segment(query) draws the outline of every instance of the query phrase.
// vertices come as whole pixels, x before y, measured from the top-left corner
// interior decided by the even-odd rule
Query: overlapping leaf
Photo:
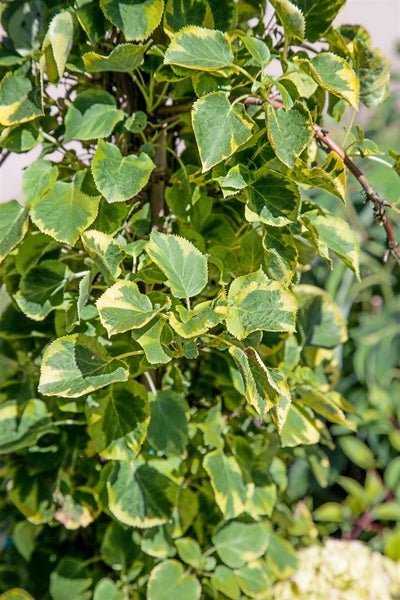
[[[226,68],[231,66],[233,62],[233,53],[230,45],[227,39],[221,31],[206,29],[201,27],[192,25],[184,28],[174,35],[165,53],[164,60],[165,64],[175,65],[189,69],[203,71],[221,71]]]
[[[314,135],[314,130],[310,115],[306,109],[300,104],[296,104],[294,107],[288,110],[282,109],[277,110],[268,105],[267,110],[267,120],[268,138],[276,154],[281,161],[289,167],[293,167],[298,157]]]
[[[32,202],[30,215],[32,220],[39,229],[56,240],[63,243],[74,245],[81,233],[91,225],[96,217],[100,200],[100,196],[95,197],[89,196],[82,192],[79,182],[70,182],[58,181],[42,196],[37,198]]]
[[[23,238],[27,230],[28,224],[27,218],[28,214],[27,209],[22,206],[15,200],[11,200],[11,201],[0,204],[0,263],[5,258],[12,249],[16,247]]]
[[[359,98],[359,81],[355,72],[348,62],[344,59],[332,53],[326,52],[322,52],[311,59],[308,64],[312,74],[318,83],[325,89],[334,95],[344,99],[352,106],[357,109]]]
[[[252,561],[262,556],[266,551],[268,547],[270,535],[270,528],[268,524],[264,523],[245,523],[232,521],[219,530],[212,538],[213,543],[216,548],[217,552],[223,563],[232,568],[239,568]]]
[[[150,44],[141,45],[125,44],[119,44],[106,56],[100,54],[93,51],[85,53],[82,58],[86,69],[89,73],[105,72],[109,71],[116,72],[123,72],[130,73],[140,66],[143,61],[144,56]]]
[[[336,16],[344,5],[347,0],[318,0],[317,2],[313,0],[291,0],[302,12],[305,18],[306,24],[306,37],[309,41],[314,42],[318,40],[327,30],[334,20]]]
[[[4,402],[0,406],[0,454],[15,452],[21,449],[35,444],[40,437],[47,434],[56,432],[57,428],[52,422],[45,403],[41,400],[35,399],[31,399],[25,405],[22,410],[17,401],[12,400]]]
[[[47,347],[42,357],[39,391],[45,395],[75,398],[116,382],[127,381],[128,373],[125,363],[110,356],[99,342],[92,338],[82,334],[75,334],[58,338]]]
[[[51,56],[47,56],[50,61],[54,60],[57,76],[59,79],[63,75],[68,57],[72,46],[73,41],[74,25],[72,12],[64,10],[57,13],[51,21],[43,45],[43,51],[47,50],[51,52]]]
[[[147,361],[152,365],[158,365],[165,364],[171,361],[173,354],[170,349],[169,346],[172,340],[172,333],[170,328],[164,319],[160,318],[152,321],[146,325],[138,329],[134,329],[132,332],[132,337],[143,349]]]
[[[208,274],[206,257],[188,240],[172,234],[166,234],[155,231],[150,234],[150,240],[146,247],[146,251],[152,260],[165,275],[172,294],[177,298],[189,298],[200,293],[207,283]]]
[[[270,331],[294,331],[294,321],[297,308],[294,296],[279,282],[271,280],[260,270],[250,274],[236,278],[231,285],[228,294],[228,310],[225,318],[228,331],[238,339],[243,339],[255,331],[261,330]]]
[[[295,274],[298,262],[298,254],[292,234],[288,228],[280,228],[264,226],[265,234],[262,243],[264,250],[264,260],[266,273],[270,278],[282,282],[286,287],[290,284]]]
[[[99,138],[104,138],[110,135],[115,127],[124,117],[124,112],[116,107],[115,100],[112,95],[105,91],[94,89],[89,89],[80,93],[69,108],[65,117],[65,134],[64,141],[68,141],[73,139],[80,140],[87,140]]]
[[[199,581],[194,575],[186,573],[182,564],[175,560],[165,560],[151,571],[148,584],[147,596],[148,600],[158,600],[163,597],[173,597],[177,600],[199,600],[201,596],[201,587]]]
[[[9,72],[3,78],[0,83],[0,124],[4,126],[9,126],[33,120],[42,115],[42,110],[38,90],[33,89],[31,81],[26,77]]]
[[[204,458],[203,465],[210,479],[215,495],[215,500],[225,519],[227,520],[235,518],[245,510],[246,494],[246,488],[240,468],[234,456],[227,456],[222,451],[216,450],[207,454]]]
[[[178,488],[174,482],[153,467],[146,464],[137,467],[133,462],[120,462],[115,464],[107,481],[108,501],[109,510],[120,522],[131,527],[148,528],[163,524],[169,521],[175,504]]]
[[[353,270],[357,277],[359,277],[359,243],[354,231],[347,222],[340,218],[329,215],[323,215],[319,214],[315,211],[306,213],[305,218],[306,222],[311,222],[316,229],[320,238],[332,251],[336,253],[349,268]]]
[[[100,0],[100,6],[106,17],[118,28],[124,32],[126,40],[131,41],[131,40],[140,41],[148,38],[160,23],[164,7],[164,0],[140,0],[133,3],[129,3],[121,4],[119,0]]]
[[[230,346],[229,351],[238,366],[244,380],[246,399],[255,409],[261,417],[265,417],[266,413],[272,409],[272,415],[279,432],[281,431],[287,416],[291,401],[291,395],[289,387],[281,372],[276,369],[269,369],[264,365],[256,351],[250,348],[245,351],[235,346]]]
[[[299,161],[297,161],[292,172],[293,177],[297,182],[302,183],[308,186],[318,187],[332,194],[345,202],[346,186],[346,172],[342,158],[332,151],[328,156],[322,167],[308,167]]]
[[[246,193],[248,200],[245,213],[246,219],[250,222],[260,222],[273,227],[283,227],[288,225],[297,220],[301,200],[300,193],[295,183],[289,179],[262,168],[255,173],[253,182],[249,183]]]
[[[389,61],[380,49],[372,48],[361,40],[355,38],[354,43],[354,69],[359,79],[360,85],[360,101],[369,108],[373,107],[381,103],[388,94],[390,77],[391,65]]]
[[[148,296],[140,292],[136,283],[130,281],[120,280],[110,287],[104,293],[97,301],[96,305],[99,312],[101,322],[106,329],[109,336],[124,332],[131,329],[143,327],[147,323],[155,316],[156,312]]]
[[[125,461],[130,461],[137,455],[144,441],[150,417],[150,413],[147,392],[142,385],[134,381],[121,384],[114,384],[103,394],[88,397],[86,411],[88,423],[88,431],[97,452],[105,459]]]
[[[214,18],[207,0],[167,0],[164,15],[163,26],[167,34],[171,37],[185,27],[192,25],[206,27],[210,29],[214,29]]]
[[[94,261],[103,275],[107,284],[110,284],[118,278],[121,273],[120,264],[124,256],[124,252],[122,246],[116,242],[112,236],[96,230],[88,230],[82,234],[82,240],[87,251]]]
[[[293,3],[289,0],[270,0],[280,21],[285,31],[285,33],[288,37],[293,36],[303,41],[305,34],[305,26],[306,24],[304,16],[301,10]]]
[[[151,418],[147,434],[147,438],[151,446],[156,450],[166,454],[175,454],[182,455],[188,442],[188,423],[186,414],[188,409],[187,405],[183,398],[173,391],[168,390],[158,392],[155,398],[150,403]]]
[[[98,189],[105,198],[110,203],[126,201],[139,193],[146,185],[155,166],[149,156],[145,153],[123,156],[117,146],[108,142],[99,139],[99,141],[92,165],[92,171],[94,180]]]
[[[242,145],[250,139],[254,124],[253,120],[246,113],[242,105],[231,105],[226,94],[222,92],[215,92],[198,99],[193,106],[192,117],[193,127],[201,159],[203,172],[207,171],[213,166],[232,155]]]

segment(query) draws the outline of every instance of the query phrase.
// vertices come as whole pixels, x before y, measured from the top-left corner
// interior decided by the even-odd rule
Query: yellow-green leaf
[[[148,38],[160,23],[164,7],[164,0],[136,0],[133,2],[122,3],[118,0],[100,0],[100,6],[104,14],[115,26],[123,31],[125,35],[125,39],[129,41],[141,41]]]
[[[202,164],[203,172],[235,153],[238,148],[250,139],[254,124],[253,120],[248,116],[242,104],[231,105],[226,94],[222,92],[215,92],[201,98],[193,105],[192,118],[194,132]]]
[[[215,495],[215,500],[225,519],[232,519],[241,514],[245,509],[245,505],[247,492],[242,473],[238,464],[234,456],[226,456],[222,451],[216,450],[206,455],[203,462],[204,467],[209,476]]]
[[[26,122],[36,118],[42,115],[42,110],[40,102],[40,94],[39,90],[33,90],[31,80],[22,76],[13,74],[10,72],[5,75],[0,83],[0,124],[4,126],[8,126]]]
[[[334,95],[344,99],[352,106],[357,109],[359,100],[359,81],[355,72],[348,62],[344,59],[332,53],[327,52],[323,52],[310,59],[309,66],[312,74],[318,83],[325,89]]]
[[[184,28],[173,36],[171,42],[166,51],[164,58],[165,64],[175,65],[184,68],[202,71],[220,71],[232,65],[233,61],[233,53],[230,44],[224,34],[220,31],[207,29],[193,25]]]
[[[130,73],[140,66],[143,60],[145,53],[149,46],[149,43],[144,45],[124,44],[117,45],[106,57],[93,51],[85,53],[82,58],[86,69],[89,73],[105,72],[109,71],[118,72],[125,72]]]
[[[0,204],[0,263],[8,255],[11,250],[16,247],[23,238],[27,230],[28,224],[28,210],[22,206],[15,200],[12,200]]]

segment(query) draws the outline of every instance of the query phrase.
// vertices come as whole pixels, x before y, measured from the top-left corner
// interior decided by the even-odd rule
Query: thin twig
[[[385,229],[387,240],[387,246],[382,260],[386,263],[391,254],[398,264],[400,264],[400,259],[399,244],[396,238],[393,225],[387,214],[387,208],[391,208],[391,203],[382,198],[374,189],[367,178],[354,162],[336,142],[330,138],[327,131],[318,125],[314,124],[314,128],[315,136],[321,147],[328,152],[333,152],[341,158],[348,169],[358,181],[364,191],[366,199],[373,204],[374,215],[376,219]],[[279,109],[283,108],[283,103],[270,97],[269,102],[275,109]],[[250,97],[245,100],[245,104],[262,104],[262,99]]]

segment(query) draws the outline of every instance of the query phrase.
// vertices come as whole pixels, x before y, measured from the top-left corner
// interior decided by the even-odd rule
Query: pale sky
[[[336,24],[348,23],[363,25],[369,31],[374,46],[381,48],[383,52],[391,58],[393,66],[400,70],[400,56],[395,54],[396,43],[400,41],[400,0],[348,0],[344,8],[338,16]],[[22,200],[22,169],[35,160],[39,153],[38,148],[28,153],[11,156],[0,169],[0,201],[6,201],[12,199]]]

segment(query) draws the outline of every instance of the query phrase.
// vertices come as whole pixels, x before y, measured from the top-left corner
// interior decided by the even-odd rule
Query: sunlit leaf
[[[245,216],[249,222],[260,222],[273,227],[283,227],[290,224],[297,219],[300,206],[300,193],[295,183],[289,179],[262,168],[254,176],[254,180],[248,186],[246,193],[248,199]]]
[[[150,574],[148,583],[147,596],[148,600],[158,600],[163,597],[166,598],[170,596],[177,600],[199,600],[201,595],[201,587],[197,578],[193,575],[186,573],[182,564],[175,560],[166,560],[154,567]]]
[[[131,40],[140,41],[149,37],[149,36],[159,24],[163,13],[164,5],[164,0],[141,0],[130,3],[121,4],[118,0],[100,0],[100,6],[107,18],[118,28],[124,32],[126,40]]]
[[[223,563],[232,568],[239,568],[249,562],[258,558],[264,554],[268,547],[270,536],[270,531],[268,523],[245,523],[232,521],[219,530],[212,538],[218,554]]]
[[[304,40],[306,22],[302,11],[296,6],[296,2],[293,3],[289,0],[270,0],[282,25],[287,36],[293,36],[301,40]]]
[[[234,456],[227,456],[221,451],[216,450],[206,455],[203,462],[204,467],[210,478],[211,484],[213,488],[216,502],[223,515],[226,520],[234,518],[239,515],[245,510],[246,492],[246,487],[244,482],[242,473]]]
[[[0,262],[2,262],[9,252],[18,245],[23,238],[27,230],[28,224],[27,218],[28,216],[28,211],[15,200],[11,200],[0,204]]]
[[[8,126],[33,120],[42,115],[42,111],[38,91],[33,89],[29,78],[8,72],[3,78],[0,83],[0,124],[4,126]]]
[[[232,65],[233,61],[233,54],[229,42],[222,32],[215,30],[206,29],[201,27],[192,25],[184,28],[173,36],[171,42],[166,51],[164,58],[165,64],[169,64],[196,70],[205,71],[219,71]]]
[[[88,89],[79,94],[69,108],[65,117],[65,136],[64,141],[68,141],[73,139],[80,140],[87,140],[99,138],[104,138],[110,135],[116,125],[124,118],[124,114],[122,110],[116,108],[115,100],[113,96],[106,91],[93,89]]]
[[[224,92],[215,92],[198,99],[193,106],[192,117],[193,127],[201,159],[203,173],[213,166],[232,155],[238,148],[250,139],[254,124],[253,120],[248,116],[241,104],[231,105],[227,96]]]
[[[127,381],[128,373],[125,363],[109,355],[104,348],[94,339],[82,334],[75,334],[56,339],[45,350],[41,365],[41,373],[39,385],[39,391],[45,395],[55,395],[75,398],[116,382]]]
[[[98,189],[109,203],[126,201],[139,193],[146,185],[155,166],[153,162],[145,152],[138,155],[134,154],[123,156],[116,145],[100,140],[92,164],[92,171],[94,180]]]
[[[314,131],[310,115],[301,103],[297,103],[294,107],[288,110],[282,109],[275,109],[268,105],[267,110],[267,116],[268,138],[279,159],[285,164],[290,167],[294,165],[298,157],[312,138],[314,137]]]
[[[312,74],[320,85],[325,89],[334,95],[344,99],[355,108],[358,109],[359,93],[359,81],[355,72],[348,62],[344,59],[332,53],[324,52],[317,55],[308,63]]]
[[[107,72],[123,72],[130,73],[140,66],[143,61],[144,55],[150,44],[141,45],[125,44],[118,44],[109,54],[105,56],[92,51],[85,53],[82,58],[85,65],[85,69],[90,73]]]
[[[146,251],[152,260],[165,275],[172,294],[177,298],[189,298],[200,293],[206,285],[208,277],[207,260],[205,256],[189,241],[176,235],[160,233],[156,231],[152,231],[149,242],[146,246]]]

